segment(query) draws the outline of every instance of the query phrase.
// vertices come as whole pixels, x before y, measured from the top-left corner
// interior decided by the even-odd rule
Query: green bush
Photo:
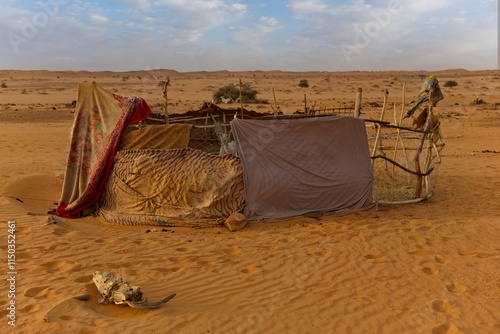
[[[458,86],[458,83],[455,81],[446,81],[443,86],[446,87],[454,87]]]
[[[301,79],[298,85],[298,86],[302,88],[306,88],[310,86],[309,85],[308,80],[304,79],[302,81]]]
[[[234,84],[230,84],[219,88],[213,95],[214,100],[216,101],[222,97],[226,98],[230,98],[236,102],[240,97],[240,93],[239,84],[238,86]],[[254,89],[248,84],[242,84],[242,95],[243,101],[248,102],[254,102],[258,101],[257,97],[258,91]]]

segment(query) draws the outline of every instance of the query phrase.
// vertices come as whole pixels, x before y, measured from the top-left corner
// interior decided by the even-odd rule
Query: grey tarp
[[[299,119],[251,120],[234,119],[231,123],[231,127],[243,165],[246,202],[245,214],[249,219],[264,218],[284,218],[315,211],[331,211],[343,209],[358,209],[369,206],[372,202],[373,174],[364,121],[358,118],[337,116]]]

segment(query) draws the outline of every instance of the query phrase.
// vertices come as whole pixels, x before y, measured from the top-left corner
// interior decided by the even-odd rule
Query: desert
[[[495,333],[499,331],[500,224],[500,70],[480,70],[311,72],[258,71],[238,72],[224,71],[186,72],[159,70],[117,72],[0,70],[0,109],[0,243],[3,257],[0,290],[1,333],[386,333]],[[170,78],[168,111],[172,114],[198,109],[220,87],[241,81],[257,89],[259,98],[270,103],[244,103],[245,108],[269,113],[274,103],[273,89],[281,112],[289,115],[304,109],[304,98],[319,109],[354,105],[358,87],[363,89],[362,118],[378,120],[385,90],[389,90],[388,103],[400,103],[404,83],[407,103],[417,98],[424,77],[436,74],[445,98],[433,109],[440,121],[443,140],[442,161],[433,173],[435,182],[433,196],[423,202],[397,205],[379,204],[376,209],[344,215],[326,214],[321,217],[300,216],[287,219],[250,221],[241,231],[232,232],[222,225],[208,228],[170,227],[148,233],[153,227],[110,225],[96,217],[50,220],[46,214],[59,201],[67,156],[78,83],[93,81],[117,95],[143,97],[155,113],[163,113],[162,82]],[[109,272],[139,286],[148,300],[157,301],[175,293],[176,297],[157,309],[138,309],[117,305],[102,305],[91,275],[96,271]],[[72,299],[87,292],[91,297],[87,300]],[[456,81],[457,87],[443,87],[446,81]],[[308,80],[309,87],[299,87],[298,82]],[[392,113],[384,119],[392,123]]]

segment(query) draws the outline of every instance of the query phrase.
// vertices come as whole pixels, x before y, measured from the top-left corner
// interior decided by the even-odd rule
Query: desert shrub
[[[458,83],[455,81],[447,81],[442,85],[445,87],[454,87],[458,86]]]
[[[304,79],[303,79],[299,82],[298,86],[302,88],[306,88],[310,86],[309,85],[308,80]]]
[[[214,92],[213,97],[215,101],[222,97],[226,98],[230,98],[235,101],[240,98],[240,91],[239,87],[234,84],[231,84],[221,87],[216,91]],[[248,102],[254,102],[259,101],[257,98],[258,91],[254,89],[248,84],[242,84],[242,95],[243,101]]]
[[[2,82],[1,85],[2,88],[7,88],[8,87],[6,83],[4,82]]]

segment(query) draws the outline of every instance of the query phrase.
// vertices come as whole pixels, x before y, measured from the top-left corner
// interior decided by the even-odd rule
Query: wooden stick
[[[407,204],[416,203],[429,199],[433,194],[431,193],[427,195],[427,196],[415,199],[408,200],[402,201],[382,201],[378,200],[377,203],[380,204],[395,204],[393,205],[402,204]]]
[[[382,126],[378,125],[376,138],[372,152],[372,156],[376,155],[375,154],[380,140],[381,130]],[[383,120],[386,108],[388,92],[387,89],[384,95],[384,99],[383,106],[380,118],[381,123]],[[372,168],[374,165],[374,159],[372,162]]]
[[[272,93],[273,91],[274,107],[274,114],[276,118],[278,114],[277,104],[275,92],[275,90],[273,86]]]
[[[354,117],[360,118],[360,114],[362,95],[362,87],[358,88],[357,93],[355,106],[354,113]]]
[[[403,95],[402,100],[403,98],[402,104],[400,117],[399,124],[401,126],[405,112],[405,92],[406,82],[404,82],[403,85]],[[405,156],[406,164],[406,165],[408,168],[410,164],[408,155],[405,147],[404,144],[403,138],[401,136],[401,141]],[[410,175],[408,175],[408,179],[407,177],[408,182],[410,182]]]
[[[397,129],[397,133],[395,147],[394,152],[393,159],[395,162],[397,155],[398,147],[400,135],[400,129]],[[396,111],[396,103],[394,103],[394,121],[395,125],[399,125],[397,120]],[[395,165],[393,165],[392,172],[392,177],[394,177],[395,171]]]
[[[407,151],[402,137],[401,134],[400,128],[398,128],[397,131],[397,137],[395,146],[396,148],[394,153],[393,160],[396,160],[396,155],[397,153],[399,140],[401,140],[401,145],[405,156],[406,162],[406,166],[408,169],[409,165],[409,161]],[[396,126],[401,126],[404,112],[405,104],[405,89],[406,83],[403,83],[402,91],[402,104],[400,117],[399,122],[397,121],[396,116],[396,107],[394,110],[394,119]],[[395,168],[393,165],[393,176],[394,178]],[[408,178],[408,182],[410,181]]]
[[[168,104],[168,86],[170,82],[170,78],[168,77],[167,76],[167,80],[164,84],[163,91],[164,103],[165,121],[166,124],[169,124]]]
[[[427,133],[423,133],[418,148],[416,152],[414,162],[415,160],[415,170],[419,173],[421,173],[420,164],[420,155],[422,151],[425,140],[427,137]],[[432,107],[432,103],[433,102],[429,101],[430,105],[430,110],[426,121],[425,130],[430,131],[433,126]],[[415,198],[417,198],[421,197],[422,187],[422,176],[418,175],[417,174],[417,179],[415,191]]]
[[[242,120],[244,118],[243,107],[242,90],[242,81],[240,77],[239,81],[240,95],[240,102],[241,116]]]
[[[401,165],[395,161],[382,155],[377,155],[370,158],[373,160],[379,158],[380,158],[391,163],[396,166],[411,174],[422,177],[429,175],[433,170],[434,169],[429,169],[425,171],[427,172],[422,173],[419,168],[417,171],[413,171]]]
[[[307,106],[307,97],[305,93],[304,94],[304,114],[307,115],[308,115]]]
[[[383,127],[385,127],[399,129],[405,130],[413,132],[421,133],[425,133],[430,134],[428,133],[433,133],[436,131],[430,131],[415,129],[406,127],[398,126],[393,125],[388,122],[369,119],[362,119],[367,122],[372,122],[378,124],[379,124]]]
[[[424,164],[424,168],[427,169],[429,168],[431,164],[433,159],[432,154],[432,148],[436,147],[436,151],[437,155],[439,155],[439,151],[438,153],[437,148],[434,142],[432,136],[429,136],[428,140],[427,153],[426,160]],[[434,124],[433,119],[434,119],[433,112],[433,107],[431,102],[430,104],[429,111],[427,117],[431,118],[431,122],[433,122],[432,128],[436,128],[438,126],[439,122],[436,124]],[[424,179],[425,184],[427,193],[431,192],[431,184],[430,179],[427,175]],[[437,134],[439,137],[439,132]]]

